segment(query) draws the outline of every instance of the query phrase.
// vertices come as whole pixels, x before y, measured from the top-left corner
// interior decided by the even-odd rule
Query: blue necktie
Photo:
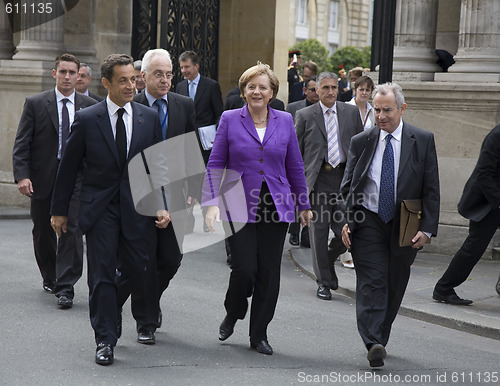
[[[188,94],[190,98],[194,101],[195,97],[195,90],[194,86],[195,86],[194,82],[189,82],[189,87]]]
[[[394,152],[390,141],[394,137],[390,134],[386,136],[386,146],[383,154],[381,176],[380,181],[379,202],[378,215],[386,225],[393,218],[395,209],[395,201],[394,197],[395,187],[394,164]]]
[[[167,119],[168,109],[166,115],[163,109],[163,107],[164,99],[158,99],[153,103],[157,106],[159,119],[161,124],[163,138],[164,140],[166,139],[167,131]]]

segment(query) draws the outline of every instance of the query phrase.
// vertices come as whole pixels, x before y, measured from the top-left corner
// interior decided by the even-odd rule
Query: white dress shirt
[[[125,113],[123,115],[123,120],[125,125],[127,140],[127,155],[129,150],[131,141],[133,124],[132,115],[132,108],[131,103],[127,103],[122,107],[125,109]],[[107,107],[113,133],[113,136],[116,140],[116,125],[118,117],[118,111],[121,107],[117,105],[109,99],[109,95],[106,98]]]

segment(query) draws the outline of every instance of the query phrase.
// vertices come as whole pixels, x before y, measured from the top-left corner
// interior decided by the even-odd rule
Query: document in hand
[[[204,150],[209,150],[212,148],[215,137],[216,131],[216,126],[215,124],[213,125],[206,126],[198,128],[199,132],[199,136]]]

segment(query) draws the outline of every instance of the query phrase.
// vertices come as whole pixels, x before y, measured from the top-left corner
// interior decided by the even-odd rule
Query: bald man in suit
[[[342,231],[343,242],[351,251],[356,272],[356,310],[358,330],[368,352],[367,358],[371,367],[383,366],[392,325],[396,317],[405,292],[410,275],[410,268],[418,251],[438,231],[440,196],[437,158],[433,134],[402,121],[406,105],[401,87],[393,82],[376,86],[373,99],[376,126],[352,138],[345,172],[341,188],[345,224]],[[421,225],[413,237],[411,246],[399,246],[401,201],[419,199],[422,203]]]

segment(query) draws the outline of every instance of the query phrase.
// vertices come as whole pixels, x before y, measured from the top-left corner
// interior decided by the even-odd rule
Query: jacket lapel
[[[136,154],[135,150],[139,141],[140,136],[143,131],[142,127],[144,119],[143,120],[142,112],[136,107],[134,102],[131,102],[133,113],[133,117],[132,134],[130,146],[127,159],[131,158],[130,156]]]
[[[120,167],[120,164],[117,150],[116,145],[113,134],[106,103],[105,100],[101,102],[102,106],[101,111],[97,115],[97,126],[101,131],[104,137],[106,142],[110,149],[112,154],[115,159],[118,166]]]
[[[56,96],[55,91],[53,91],[49,93],[47,101],[46,109],[51,121],[52,121],[54,129],[58,132],[59,132],[59,126],[58,109]]]
[[[315,104],[315,105],[313,113],[314,113],[314,120],[318,127],[320,132],[324,136],[325,140],[327,140],[327,136],[326,129],[324,121],[324,119],[321,107],[319,103],[319,102]]]
[[[278,117],[278,116],[274,111],[274,110],[270,108],[268,109],[269,113],[266,131],[263,139],[262,144],[264,145],[274,133],[277,127]]]
[[[260,143],[260,139],[259,138],[255,127],[253,123],[252,118],[250,114],[246,105],[241,109],[241,122],[244,127],[254,139]]]
[[[415,139],[412,132],[410,127],[403,122],[402,134],[401,139],[401,149],[400,162],[398,174],[398,182],[402,173],[408,162],[410,155],[411,154],[415,143]]]
[[[197,87],[194,101],[196,105],[201,99],[205,91],[205,84],[204,77],[200,75],[200,79]]]

